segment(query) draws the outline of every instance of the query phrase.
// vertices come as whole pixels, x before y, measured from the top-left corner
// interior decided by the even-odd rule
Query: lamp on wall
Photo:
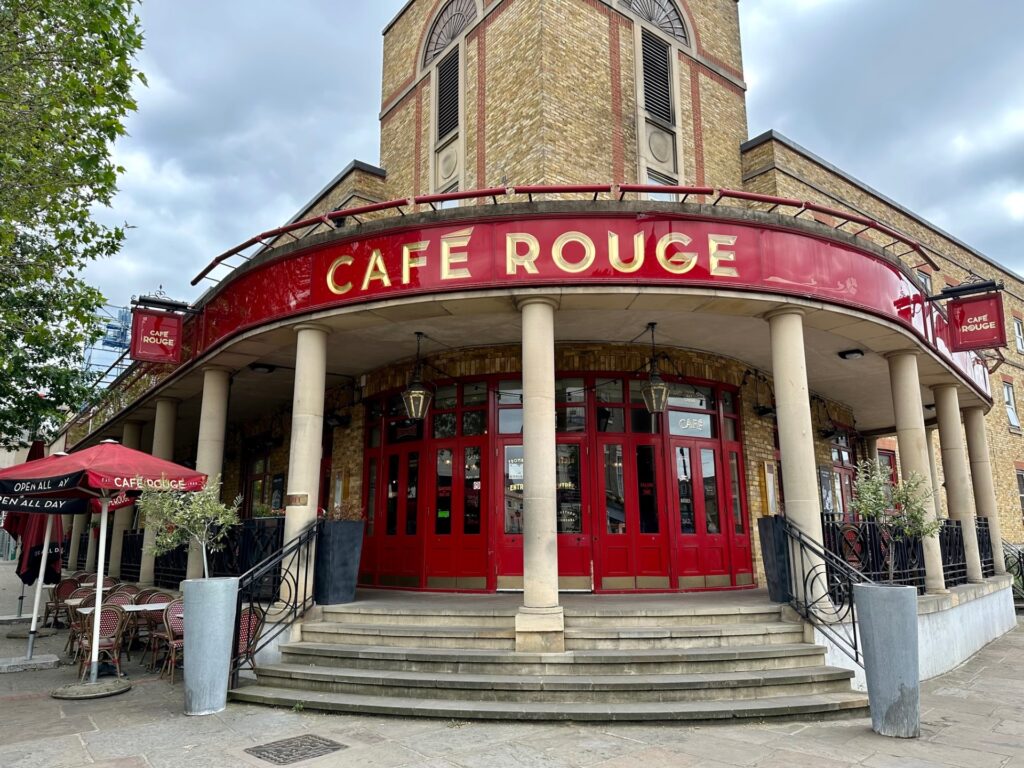
[[[651,322],[646,324],[651,336],[651,354],[649,362],[649,378],[641,387],[641,393],[648,412],[652,414],[665,412],[667,408],[669,392],[669,388],[660,375],[658,367],[655,339],[656,322]]]
[[[415,332],[417,345],[415,366],[410,384],[402,394],[402,398],[408,418],[412,420],[424,420],[433,394],[422,384],[422,366],[420,356],[421,344],[423,332]]]
[[[748,369],[744,374],[740,387],[742,388],[750,377],[753,377],[755,390],[754,404],[752,409],[756,415],[762,418],[776,416],[776,408],[770,404],[771,396],[771,391],[767,380],[760,372]],[[761,399],[761,384],[763,381],[768,392],[769,398],[769,404],[762,404]]]

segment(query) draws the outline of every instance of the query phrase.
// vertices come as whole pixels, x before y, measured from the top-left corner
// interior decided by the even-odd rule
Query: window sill
[[[1024,435],[1024,431],[1018,427],[1009,426],[1008,431],[1012,434],[1019,436]]]

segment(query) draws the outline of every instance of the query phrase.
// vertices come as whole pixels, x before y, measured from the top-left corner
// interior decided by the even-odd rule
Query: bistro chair
[[[103,590],[111,590],[119,584],[119,580],[114,577],[106,576],[103,580]]]
[[[137,586],[122,582],[117,584],[110,590],[111,594],[118,592],[124,592],[136,597],[140,594],[140,590]]]
[[[78,580],[80,580],[84,577],[88,575],[88,572],[83,570],[78,570],[71,573],[71,578]]]
[[[140,615],[143,623],[137,629],[145,629],[145,648],[140,660],[140,664],[144,661],[146,654],[150,653],[150,669],[155,669],[156,663],[156,653],[162,638],[166,632],[163,621],[163,612],[149,611],[142,611]],[[145,604],[171,603],[175,598],[171,595],[157,591],[149,595]],[[136,599],[136,604],[143,604],[141,600]]]
[[[94,573],[88,573],[79,579],[80,585],[83,586],[95,587],[97,579],[97,575]]]
[[[134,604],[134,596],[129,593],[118,591],[113,591],[105,596],[103,602],[104,605],[116,605],[121,607]],[[124,632],[126,642],[122,643],[122,648],[126,656],[128,661],[131,661],[130,650],[132,635],[132,629],[135,619],[135,614],[126,612]]]
[[[76,607],[68,610],[69,620],[69,639],[65,650],[72,655],[72,659],[77,659],[81,651],[82,640],[91,626],[88,616],[81,613],[80,608],[94,607],[97,594],[90,589],[82,598],[82,602]]]
[[[127,617],[121,606],[105,604],[100,609],[100,625],[98,649],[98,658],[106,657],[115,665],[118,677],[121,677],[120,657],[122,652],[124,630]],[[83,636],[80,645],[81,650],[79,675],[83,680],[87,664],[91,660],[92,640],[91,630]],[[94,621],[90,620],[87,624],[91,629]]]
[[[55,625],[58,623],[65,610],[64,602],[78,587],[78,581],[74,578],[61,580],[51,591],[51,596],[46,604],[42,625],[47,625],[52,612]]]
[[[255,672],[255,651],[257,643],[265,618],[265,614],[258,606],[250,605],[243,608],[239,618],[238,641],[235,656],[235,660],[239,669],[244,665]]]
[[[156,637],[162,645],[165,653],[160,675],[161,679],[165,673],[169,673],[170,683],[174,684],[174,671],[179,657],[183,656],[184,642],[184,600],[176,597],[164,611],[163,618],[164,631],[157,633]]]

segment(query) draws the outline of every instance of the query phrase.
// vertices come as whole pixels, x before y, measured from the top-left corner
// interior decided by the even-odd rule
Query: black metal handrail
[[[1013,582],[1012,586],[1014,598],[1019,601],[1024,601],[1024,545],[1010,543],[1003,541],[1003,550],[1006,568],[1006,572],[1013,577]]]
[[[857,522],[823,521],[823,536],[826,549],[872,581],[885,581],[915,587],[921,595],[925,589],[925,574],[923,548],[920,538],[895,536],[889,527],[874,520],[862,520]]]
[[[240,576],[236,612],[233,657],[231,667],[231,686],[237,686],[239,672],[245,661],[252,658],[297,621],[314,605],[314,548],[322,521],[317,520],[281,548]],[[267,624],[249,649],[241,649],[239,641],[241,616],[245,606],[257,606],[264,615],[272,613],[272,627],[268,631]]]
[[[983,577],[988,578],[995,575],[994,555],[989,522],[988,518],[982,517],[976,517],[976,523],[977,537]]]
[[[871,579],[837,555],[810,538],[788,520],[782,520],[783,526],[789,548],[789,603],[794,610],[818,629],[859,666],[864,667],[853,595],[854,584],[872,583]]]

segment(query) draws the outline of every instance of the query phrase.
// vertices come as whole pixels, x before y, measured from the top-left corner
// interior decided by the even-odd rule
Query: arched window
[[[424,67],[428,66],[469,26],[476,20],[477,14],[476,0],[451,0],[441,11],[436,18],[427,38],[424,54]]]
[[[432,69],[434,103],[433,136],[434,147],[433,168],[431,188],[437,192],[452,192],[459,188],[463,164],[463,143],[460,136],[462,55],[458,42],[468,28],[476,22],[478,15],[477,0],[451,0],[443,6],[430,27],[423,52],[423,67]]]
[[[625,4],[639,17],[686,46],[690,45],[689,38],[685,24],[680,13],[673,0],[625,0]]]
[[[690,48],[690,35],[685,21],[674,0],[621,0],[621,5],[638,20],[636,38],[636,56],[640,71],[638,102],[638,119],[643,127],[640,163],[640,173],[643,183],[661,185],[673,185],[681,183],[678,107],[679,101],[676,73],[678,58],[675,51],[680,47]],[[675,199],[673,195],[650,195],[657,199]]]

